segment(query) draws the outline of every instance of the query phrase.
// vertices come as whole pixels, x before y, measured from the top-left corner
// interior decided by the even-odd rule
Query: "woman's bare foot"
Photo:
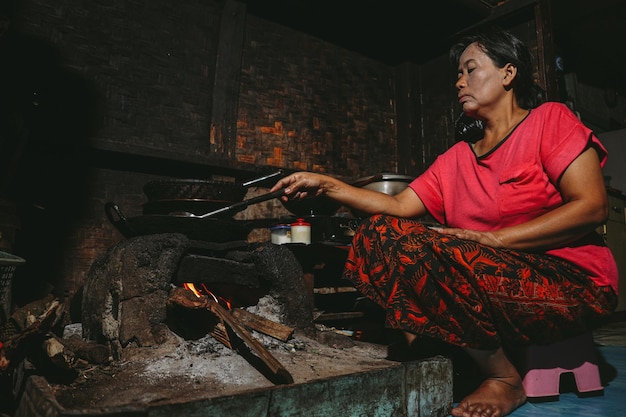
[[[451,415],[455,417],[502,417],[507,415],[520,406],[526,401],[526,394],[519,378],[514,378],[510,381],[506,378],[489,378],[482,383],[477,390],[459,402],[458,406],[451,410]]]
[[[487,378],[474,392],[459,402],[458,406],[451,410],[451,416],[456,417],[504,417],[520,406],[526,401],[526,395],[522,383],[521,376],[501,347],[494,350],[465,349],[467,353],[474,359]]]

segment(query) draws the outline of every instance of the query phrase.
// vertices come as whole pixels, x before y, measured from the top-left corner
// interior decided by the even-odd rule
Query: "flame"
[[[184,283],[183,286],[186,289],[191,291],[199,298],[200,298],[202,294],[199,291],[195,286],[193,283]]]
[[[204,283],[201,284],[201,289],[197,288],[194,283],[184,283],[183,287],[191,291],[199,298],[204,295],[210,296],[216,303],[224,305],[228,310],[232,309],[232,303],[228,300],[222,297],[217,297],[213,292],[208,289]]]

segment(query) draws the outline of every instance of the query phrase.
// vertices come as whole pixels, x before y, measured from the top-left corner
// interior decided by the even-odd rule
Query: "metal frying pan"
[[[183,233],[191,239],[215,242],[225,242],[245,239],[252,230],[251,222],[235,220],[228,218],[222,218],[222,216],[243,210],[250,205],[280,197],[284,194],[284,189],[265,194],[224,207],[202,215],[194,215],[190,213],[182,213],[178,215],[146,215],[128,218],[124,215],[119,207],[114,202],[106,202],[105,207],[105,212],[110,222],[126,237],[163,233]]]
[[[112,224],[127,238],[146,235],[165,233],[181,233],[194,240],[200,240],[220,243],[238,240],[245,240],[252,230],[251,222],[228,219],[212,218],[200,219],[189,217],[166,215],[145,215],[127,218],[116,204],[108,201],[105,205],[105,213]]]
[[[180,213],[178,214],[191,218],[204,219],[222,215],[235,213],[244,209],[250,205],[270,200],[276,198],[282,197],[285,193],[284,188],[276,191],[258,196],[217,209],[201,215],[197,215],[190,213]],[[176,215],[176,213],[172,213],[172,215]]]

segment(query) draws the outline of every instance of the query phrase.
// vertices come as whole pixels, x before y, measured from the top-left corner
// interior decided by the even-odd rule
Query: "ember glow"
[[[222,297],[218,297],[211,291],[207,288],[205,284],[200,284],[201,288],[196,287],[195,283],[184,283],[183,287],[193,292],[199,298],[204,295],[212,298],[217,303],[222,305],[228,309],[232,309],[232,305],[230,301]]]

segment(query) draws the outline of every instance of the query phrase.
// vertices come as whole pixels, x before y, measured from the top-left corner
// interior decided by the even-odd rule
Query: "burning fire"
[[[186,289],[191,291],[199,298],[203,296],[208,296],[212,298],[215,302],[223,306],[228,309],[232,309],[232,303],[228,300],[222,297],[216,296],[213,292],[208,289],[204,283],[200,284],[201,288],[197,288],[194,283],[184,283],[183,286]]]

